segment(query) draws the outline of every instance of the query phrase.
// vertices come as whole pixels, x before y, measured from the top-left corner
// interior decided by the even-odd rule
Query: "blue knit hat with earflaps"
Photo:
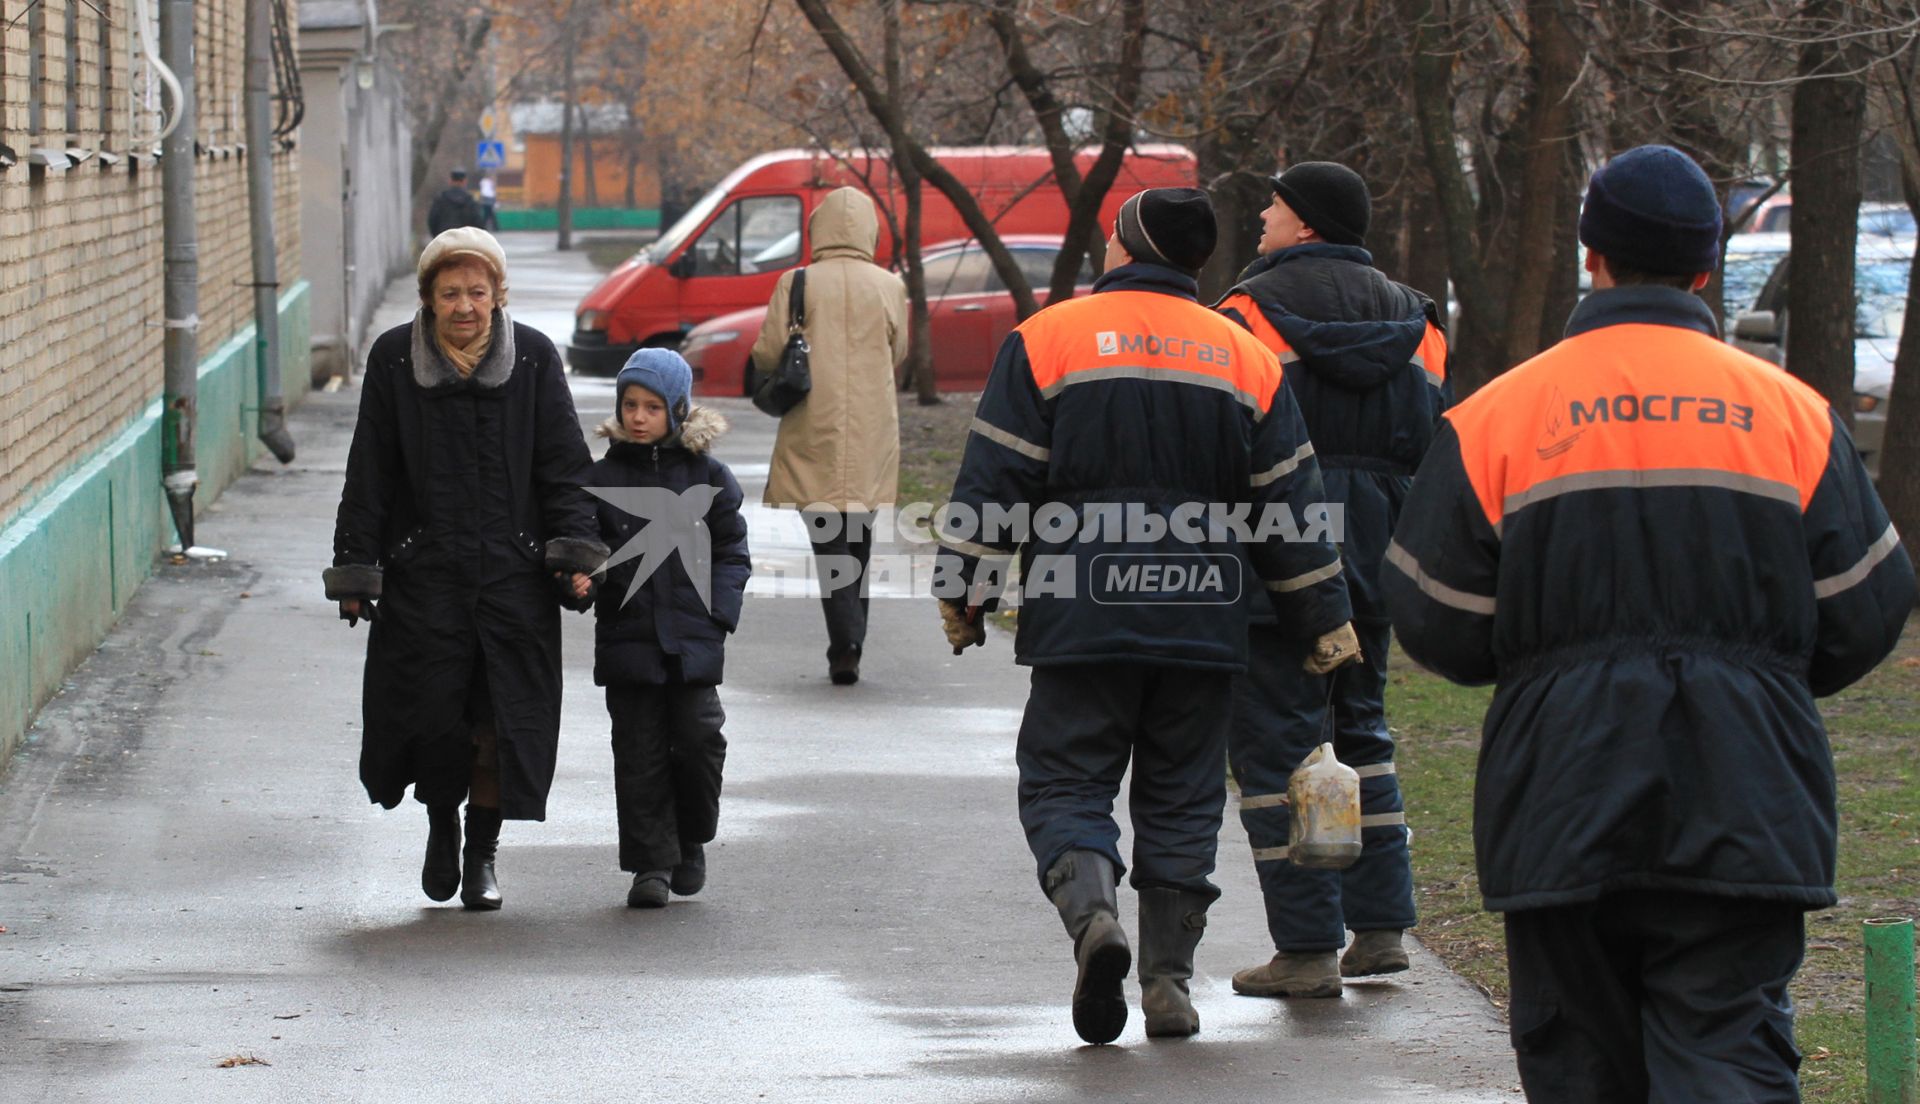
[[[692,381],[692,371],[687,361],[677,352],[662,348],[642,348],[633,353],[616,377],[615,400],[617,412],[626,388],[637,384],[660,396],[667,406],[669,438],[680,431],[690,410]]]

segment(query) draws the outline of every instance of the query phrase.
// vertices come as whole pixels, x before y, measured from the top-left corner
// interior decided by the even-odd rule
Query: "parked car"
[[[1860,205],[1859,228],[1861,234],[1892,238],[1913,237],[1917,231],[1916,217],[1911,209],[1902,203],[1867,203]]]
[[[610,272],[577,306],[575,331],[566,351],[567,364],[577,371],[612,375],[634,350],[645,345],[678,346],[694,327],[714,317],[763,305],[781,273],[807,258],[806,217],[826,193],[845,184],[861,187],[877,197],[883,209],[904,210],[904,197],[884,155],[856,154],[840,159],[820,150],[786,150],[761,155],[738,167],[645,249]],[[1003,146],[933,149],[933,157],[963,183],[1001,234],[1062,234],[1069,216],[1046,150]],[[1125,199],[1145,187],[1195,185],[1197,170],[1194,152],[1179,145],[1140,145],[1130,148],[1101,207],[1098,224],[1110,227]],[[923,188],[922,241],[953,240],[969,233],[955,208],[937,188]],[[890,263],[891,234],[881,233],[876,261]],[[1081,171],[1090,169],[1096,150],[1078,154]]]
[[[1859,238],[1856,254],[1854,384],[1855,393],[1854,428],[1855,445],[1871,471],[1877,473],[1896,352],[1904,326],[1909,279],[1916,246],[1915,237],[1891,239],[1869,236]],[[1789,257],[1782,255],[1749,311],[1737,315],[1728,341],[1784,367]]]
[[[1787,233],[1744,233],[1731,236],[1725,246],[1722,265],[1722,298],[1726,318],[1736,318],[1739,314],[1755,309],[1755,304],[1781,258],[1788,254],[1792,237]]]
[[[936,244],[923,250],[923,265],[928,291],[932,355],[937,386],[942,390],[976,391],[983,387],[999,347],[1015,324],[1014,299],[978,243],[969,239]],[[767,313],[765,303],[702,323],[689,332],[681,350],[693,368],[696,394],[712,396],[751,395],[757,382],[749,354]],[[1062,240],[1058,235],[1007,235],[1002,238],[1043,304]],[[1095,276],[1091,257],[1084,263],[1076,296],[1089,290]]]

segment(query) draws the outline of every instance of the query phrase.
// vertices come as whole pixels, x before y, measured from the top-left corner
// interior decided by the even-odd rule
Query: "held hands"
[[[370,624],[376,620],[376,605],[372,600],[348,599],[339,601],[339,618],[348,622],[350,627],[356,627],[359,619],[366,619]]]
[[[963,606],[957,602],[942,599],[939,604],[944,632],[956,656],[962,655],[968,646],[984,646],[986,635],[985,629],[980,617],[980,609],[976,606]]]
[[[579,612],[584,612],[591,608],[594,584],[590,576],[580,573],[568,573],[555,571],[553,575],[555,586],[561,605],[565,608]]]
[[[1359,643],[1352,623],[1348,622],[1317,639],[1303,666],[1311,674],[1324,675],[1347,663],[1362,660]]]

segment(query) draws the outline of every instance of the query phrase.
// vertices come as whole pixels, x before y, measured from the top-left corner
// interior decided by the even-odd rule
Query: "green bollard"
[[[1866,986],[1867,1104],[1920,1104],[1920,1077],[1916,1071],[1915,971],[1914,921],[1910,918],[1894,917],[1864,920],[1863,928]]]

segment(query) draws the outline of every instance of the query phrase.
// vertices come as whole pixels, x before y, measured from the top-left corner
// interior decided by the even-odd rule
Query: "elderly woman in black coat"
[[[380,336],[369,355],[334,538],[334,565],[325,572],[326,592],[349,622],[370,621],[363,693],[362,781],[372,801],[393,809],[410,786],[430,815],[422,888],[435,901],[459,892],[468,909],[498,909],[502,901],[493,866],[502,819],[543,820],[556,759],[561,693],[560,604],[583,608],[555,576],[597,570],[608,551],[598,540],[594,501],[581,487],[591,461],[556,350],[546,337],[506,316],[505,255],[490,233],[460,227],[435,236],[418,263],[421,308],[415,319]],[[464,853],[458,811],[461,800],[468,802]]]

